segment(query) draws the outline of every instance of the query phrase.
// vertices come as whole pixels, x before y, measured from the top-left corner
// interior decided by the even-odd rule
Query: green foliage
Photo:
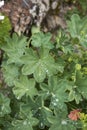
[[[5,37],[6,44],[3,45],[2,48],[6,53],[8,57],[8,61],[7,62],[9,65],[11,63],[20,64],[20,58],[23,54],[25,51],[26,46],[27,44],[26,39],[28,39],[24,36],[18,36],[18,35],[14,33],[12,37],[13,38],[7,37]],[[14,55],[15,53],[15,57]]]
[[[9,20],[6,16],[4,19],[5,20],[0,20],[0,46],[5,43],[4,38],[8,36],[9,36],[9,32],[11,29],[11,25]]]
[[[67,121],[67,120],[63,118],[64,119],[60,118],[59,114],[58,112],[58,116],[48,118],[49,122],[53,123],[52,124],[52,126],[48,129],[50,130],[54,130],[52,129],[57,130],[69,130],[67,129],[72,130],[76,130],[76,127],[73,125],[68,122],[70,121]]]
[[[10,105],[10,100],[7,96],[6,98],[1,92],[0,95],[0,117],[4,117],[3,116],[10,113],[11,112]]]
[[[85,48],[87,48],[87,17],[85,17],[81,19],[78,14],[74,14],[71,16],[71,20],[66,23],[68,23],[67,26],[68,24],[68,29],[72,38],[78,38],[80,44]]]
[[[38,47],[43,46],[46,48],[52,49],[53,47],[53,45],[51,41],[50,42],[51,37],[52,37],[50,33],[45,34],[41,32],[39,33],[34,33],[36,34],[31,36],[33,37],[30,39],[32,39],[31,43],[34,47]]]
[[[13,90],[13,92],[16,96],[18,100],[19,99],[24,95],[26,94],[26,95],[31,97],[32,99],[36,94],[37,96],[37,91],[35,87],[35,81],[36,80],[32,79],[27,80],[29,79],[25,76],[21,76],[19,80],[20,81],[15,81],[14,84],[15,86]]]
[[[11,127],[6,130],[25,130],[23,129],[28,130],[33,130],[33,126],[37,125],[38,123],[38,119],[34,118],[30,109],[29,110],[29,106],[28,108],[23,106],[23,104],[20,109],[20,119],[19,120],[17,119],[12,121],[12,125],[10,126]]]
[[[0,111],[0,118],[1,116],[0,127],[4,130],[38,130],[42,129],[51,130],[75,130],[79,127],[77,126],[78,122],[76,121],[71,121],[68,117],[68,112],[73,109],[72,104],[79,107],[82,102],[87,99],[87,80],[86,82],[87,76],[87,53],[85,50],[87,46],[86,42],[82,42],[81,37],[81,31],[84,31],[86,33],[87,29],[86,28],[86,23],[87,19],[85,17],[81,20],[79,16],[75,14],[70,18],[72,19],[68,22],[68,26],[67,30],[59,30],[55,42],[51,42],[52,35],[49,33],[44,33],[37,29],[33,28],[32,35],[28,42],[28,38],[23,35],[19,36],[14,33],[12,37],[5,37],[6,44],[3,44],[1,48],[4,52],[3,58],[2,69],[4,80],[6,85],[4,89],[2,85],[1,91],[7,95],[0,95],[1,106]],[[2,91],[5,90],[6,92]]]
[[[57,107],[62,109],[63,107],[64,109],[64,101],[65,103],[68,99],[68,95],[66,91],[67,91],[67,88],[68,90],[70,86],[67,82],[67,80],[63,79],[58,79],[58,77],[49,77],[48,81],[48,85],[44,83],[41,83],[40,87],[41,87],[44,98],[46,98],[50,96],[51,100],[51,103],[50,104],[52,108]]]
[[[85,13],[86,13],[87,9],[86,5],[87,3],[87,1],[85,0],[80,0],[78,1],[80,5],[82,8],[82,12]]]
[[[14,80],[18,79],[18,77],[20,73],[17,65],[11,64],[7,64],[6,60],[4,63],[3,61],[2,68],[4,69],[2,69],[4,76],[5,82],[6,82],[8,86],[13,86],[14,84]]]
[[[79,77],[78,75],[78,73],[76,76],[77,80],[76,81],[76,85],[80,87],[77,87],[77,89],[82,96],[86,99],[87,99],[87,90],[86,92],[87,88],[87,76],[81,77],[83,76]],[[79,74],[80,74],[80,73],[79,72]]]
[[[42,82],[46,77],[46,75],[50,76],[56,73],[58,68],[57,64],[56,64],[54,59],[49,52],[49,50],[44,48],[40,48],[39,52],[35,51],[30,48],[30,49],[27,50],[27,52],[25,52],[25,55],[21,57],[22,62],[24,65],[22,69],[22,73],[25,75],[29,75],[33,73],[34,77],[37,82]]]

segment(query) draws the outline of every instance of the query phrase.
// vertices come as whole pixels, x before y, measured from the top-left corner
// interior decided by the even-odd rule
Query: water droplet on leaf
[[[67,125],[67,122],[64,120],[62,120],[61,124],[63,125]]]
[[[53,106],[57,106],[57,103],[56,102],[52,102]]]
[[[48,70],[46,70],[46,73],[48,73]]]
[[[20,98],[18,95],[17,99],[19,100]]]
[[[40,130],[41,129],[44,129],[45,127],[44,123],[42,121],[39,125]]]
[[[60,99],[55,99],[56,102],[60,101],[58,100]]]
[[[4,108],[4,104],[2,107],[2,111],[3,111],[5,107]]]
[[[27,125],[27,121],[26,120],[22,123],[25,125]]]
[[[45,94],[49,95],[49,91]]]
[[[54,94],[52,94],[52,97],[55,98],[57,96]]]

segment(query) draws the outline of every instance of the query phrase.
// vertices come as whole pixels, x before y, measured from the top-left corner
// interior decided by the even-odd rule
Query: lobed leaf
[[[37,92],[38,93],[36,88],[35,87],[35,80],[33,78],[29,79],[28,80],[27,76],[21,76],[19,80],[14,82],[15,87],[13,88],[13,92],[15,95],[17,99],[21,99],[23,97],[21,96],[27,95],[25,96],[30,96],[32,99],[36,94],[37,96]]]

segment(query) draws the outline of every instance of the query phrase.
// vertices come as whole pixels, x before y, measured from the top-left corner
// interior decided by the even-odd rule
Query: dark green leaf
[[[35,126],[38,122],[38,120],[37,119],[33,117],[29,117],[29,119],[19,120],[14,120],[12,123],[12,127],[10,128],[7,129],[9,130],[33,130],[33,126]]]
[[[24,75],[29,75],[33,73],[34,77],[37,82],[41,82],[45,79],[46,75],[50,76],[57,73],[57,71],[59,68],[58,64],[56,64],[54,59],[50,54],[48,49],[45,49],[41,48],[39,52],[39,55],[31,49],[29,49],[27,53],[23,56],[22,55],[21,60],[24,65],[22,69],[23,76]]]
[[[9,114],[11,112],[10,105],[10,99],[9,98],[4,96],[4,95],[0,93],[0,117],[2,117],[6,114]]]
[[[57,107],[62,109],[64,106],[64,102],[67,102],[68,100],[68,95],[66,91],[67,90],[71,87],[67,80],[65,79],[58,79],[58,78],[54,76],[55,77],[49,77],[48,84],[49,85],[47,85],[43,83],[40,84],[41,89],[43,90],[44,94],[41,95],[45,98],[51,96],[51,105],[50,103],[51,108],[53,108]]]
[[[78,86],[77,89],[80,94],[85,98],[87,99],[87,76],[83,77],[80,76],[80,73],[77,73],[76,78],[76,85]]]

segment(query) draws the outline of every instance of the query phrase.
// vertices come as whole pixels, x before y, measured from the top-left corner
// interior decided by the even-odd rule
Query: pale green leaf
[[[75,100],[78,105],[81,100],[82,102],[82,99],[81,94],[72,89],[71,91],[70,89],[69,98],[68,96],[69,101],[71,101]]]
[[[14,64],[8,64],[7,66],[7,62],[3,62],[2,67],[3,75],[4,79],[8,86],[13,86],[14,85],[14,81],[17,80],[18,77],[20,73],[19,74],[18,66],[17,66]]]
[[[35,71],[34,72],[34,77],[36,81],[41,82],[45,79],[46,75],[46,70],[45,72],[44,66],[39,65]]]
[[[14,82],[15,86],[13,89],[13,93],[14,93],[17,99],[21,99],[22,96],[27,95],[25,96],[30,96],[32,99],[36,94],[37,96],[37,89],[35,87],[35,80],[33,79],[28,79],[27,76],[21,76],[19,80]]]
[[[18,36],[17,34],[13,34],[12,39],[10,36],[6,38],[5,36],[5,40],[7,43],[6,44],[2,46],[2,51],[3,49],[8,57],[8,63],[15,63],[20,64],[20,58],[23,54],[25,51],[25,49],[27,44],[26,40],[28,39],[24,36]]]
[[[33,126],[35,126],[38,122],[38,120],[36,118],[32,117],[31,118],[22,120],[14,120],[12,123],[12,127],[10,128],[7,129],[9,130],[33,130]]]
[[[31,44],[35,47],[41,47],[42,46],[46,48],[52,49],[54,47],[52,42],[51,41],[51,37],[52,37],[50,33],[44,34],[43,32],[40,32],[33,34],[31,38],[32,38]]]
[[[86,36],[87,32],[87,17],[83,17],[82,20],[78,14],[74,14],[71,16],[71,20],[67,22],[68,29],[72,38],[78,38],[80,43],[83,47],[87,48],[87,34]]]

